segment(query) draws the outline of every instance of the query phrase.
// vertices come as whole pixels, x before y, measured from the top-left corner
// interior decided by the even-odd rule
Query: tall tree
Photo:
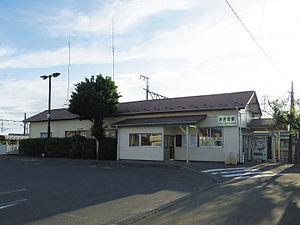
[[[104,127],[103,121],[105,116],[110,114],[116,111],[118,107],[118,100],[121,95],[117,92],[117,87],[110,77],[103,77],[101,74],[96,76],[91,76],[91,78],[85,78],[85,80],[79,83],[75,84],[75,91],[72,93],[68,110],[72,113],[77,114],[80,120],[89,120],[93,123],[91,128],[92,134],[96,139],[96,156],[99,160],[99,145],[101,150],[103,145],[104,133]]]
[[[295,136],[300,133],[300,111],[298,107],[299,105],[297,100],[296,107],[289,109],[288,102],[289,101],[285,101],[278,99],[272,101],[268,101],[268,104],[271,109],[271,113],[270,113],[274,120],[277,126],[281,128],[285,128],[290,127],[293,136]],[[299,164],[300,156],[300,138],[298,138],[298,142],[296,146],[295,155],[295,162]],[[289,161],[291,164],[292,154],[292,141],[290,141],[289,148]]]

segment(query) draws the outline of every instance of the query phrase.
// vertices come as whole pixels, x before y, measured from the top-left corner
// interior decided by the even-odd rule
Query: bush
[[[71,138],[51,138],[46,140],[44,149],[45,157],[69,157],[69,149],[71,148],[72,144]]]
[[[33,139],[28,139],[20,140],[19,147],[19,152],[21,155],[28,156],[32,156],[34,157],[41,156],[42,153],[44,153],[44,150],[46,139],[42,138],[35,138]]]
[[[85,157],[84,151],[85,151],[84,147],[84,143],[88,140],[84,137],[79,135],[75,135],[70,138],[69,138],[71,142],[71,146],[69,150],[69,156],[72,158],[85,158],[84,155]]]
[[[84,154],[84,158],[89,159],[95,159],[96,157],[96,140],[94,139],[87,139],[83,144]]]
[[[33,138],[21,140],[19,150],[20,154],[25,156],[40,157],[43,153],[45,157],[62,157],[73,158],[92,159],[96,158],[96,139],[87,139],[84,137],[77,135],[70,138],[49,138],[51,139],[43,138]],[[103,146],[100,150],[100,160],[116,160],[117,155],[116,146],[116,139],[110,138],[105,138],[104,141]]]

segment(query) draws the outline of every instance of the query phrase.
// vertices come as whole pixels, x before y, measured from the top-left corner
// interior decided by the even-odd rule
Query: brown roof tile
[[[128,102],[120,103],[118,110],[114,115],[108,115],[111,116],[131,115],[160,113],[179,112],[204,111],[207,110],[222,110],[240,108],[245,108],[247,104],[253,95],[257,96],[254,91],[248,91],[244,92],[240,92],[220,94],[208,95],[195,96],[174,98],[160,99],[155,100]],[[55,109],[51,111],[51,120],[75,119],[79,117],[71,113],[65,109]],[[28,122],[47,121],[47,111],[44,111],[36,115],[27,119]],[[261,113],[259,107],[255,113]]]

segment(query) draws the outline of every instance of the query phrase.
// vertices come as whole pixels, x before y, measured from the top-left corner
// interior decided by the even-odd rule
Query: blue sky
[[[259,50],[233,14],[224,0],[117,0],[53,0],[49,1],[25,0],[10,1],[2,0],[0,6],[0,94],[1,98],[0,111],[0,119],[22,120],[24,112],[31,116],[47,108],[48,83],[40,79],[40,75],[61,72],[61,76],[53,80],[52,108],[61,108],[66,100],[67,90],[68,46],[69,32],[71,39],[71,86],[89,76],[101,73],[108,76],[112,75],[111,29],[112,18],[114,17],[116,65],[115,79],[122,96],[121,101],[144,100],[145,94],[143,90],[145,83],[138,78],[140,74],[150,77],[150,90],[169,97],[175,97],[251,90],[255,90],[261,100],[265,97],[288,97],[291,80],[295,83],[296,97],[300,96],[298,87],[300,83],[298,62],[300,51],[299,35],[300,17],[298,11],[300,4],[297,0],[228,0],[251,32],[282,72],[282,76]],[[20,132],[22,128],[6,126],[4,133]]]

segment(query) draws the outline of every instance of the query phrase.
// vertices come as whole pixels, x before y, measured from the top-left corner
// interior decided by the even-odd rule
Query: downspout
[[[239,111],[238,107],[236,107],[237,115],[238,120],[237,118],[237,120],[238,124],[237,122],[237,127],[239,135],[238,142],[238,157],[239,161],[237,162],[241,163],[241,113]]]
[[[190,164],[189,163],[189,141],[188,143],[189,139],[189,126],[186,126],[186,165]]]

